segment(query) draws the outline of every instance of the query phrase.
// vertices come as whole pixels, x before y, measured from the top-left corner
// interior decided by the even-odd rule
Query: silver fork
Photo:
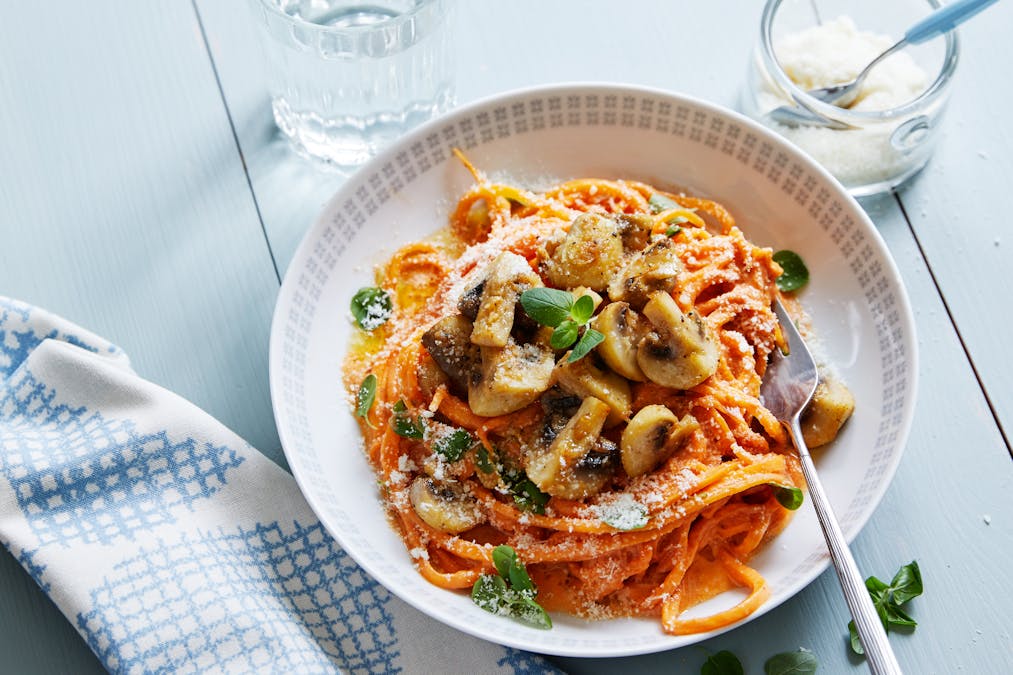
[[[799,454],[808,489],[848,606],[855,623],[871,672],[877,675],[902,673],[883,627],[819,479],[815,466],[802,436],[800,418],[819,384],[816,363],[780,300],[775,300],[774,307],[791,355],[786,356],[776,349],[773,354],[761,386],[761,399],[764,405],[787,427]]]

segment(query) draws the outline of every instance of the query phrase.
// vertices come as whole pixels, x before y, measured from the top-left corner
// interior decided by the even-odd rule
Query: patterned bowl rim
[[[876,467],[875,490],[860,489],[839,520],[848,542],[853,541],[881,502],[899,466],[913,421],[918,382],[918,353],[913,311],[900,272],[880,233],[862,207],[824,167],[785,139],[760,124],[731,109],[690,96],[658,88],[616,83],[591,81],[559,83],[520,88],[475,100],[425,123],[396,140],[352,174],[322,208],[298,246],[287,269],[276,302],[270,335],[269,356],[269,381],[275,420],[283,450],[297,484],[312,510],[347,553],[375,579],[385,586],[384,577],[347,539],[342,532],[328,525],[327,510],[316,495],[310,471],[303,466],[288,416],[283,408],[283,357],[288,340],[285,328],[292,319],[284,309],[290,305],[304,264],[328,219],[343,201],[357,200],[355,192],[384,166],[396,161],[400,153],[479,113],[516,104],[534,97],[603,96],[650,98],[704,111],[714,117],[734,122],[819,177],[868,238],[887,268],[882,273],[896,282],[897,320],[905,329],[893,337],[904,349],[907,381],[900,410],[895,412],[889,460]],[[792,571],[794,582],[786,592],[774,595],[748,617],[718,630],[687,636],[663,636],[588,654],[584,644],[561,644],[545,639],[529,639],[513,630],[495,634],[469,623],[465,617],[440,616],[418,598],[390,588],[399,598],[433,618],[471,635],[511,647],[560,656],[618,657],[659,652],[682,647],[719,635],[760,617],[801,592],[831,564],[825,551],[811,554]],[[421,170],[421,174],[454,159],[448,157]],[[476,146],[499,139],[477,140]],[[872,472],[867,470],[863,483],[867,483]],[[876,333],[882,336],[882,327],[877,324]]]

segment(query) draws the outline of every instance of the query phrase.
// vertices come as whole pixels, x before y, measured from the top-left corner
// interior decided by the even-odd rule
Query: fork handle
[[[824,491],[808,449],[803,439],[798,415],[787,425],[799,454],[803,472],[808,485],[808,489],[829,549],[830,555],[865,652],[870,671],[875,675],[901,675],[902,671],[843,534]]]

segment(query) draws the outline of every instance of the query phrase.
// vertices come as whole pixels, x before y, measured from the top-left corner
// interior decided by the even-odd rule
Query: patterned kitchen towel
[[[135,375],[120,348],[39,308],[0,298],[0,539],[69,618],[110,672],[278,672],[533,673],[558,672],[541,657],[478,640],[435,622],[393,596],[369,577],[334,542],[307,506],[293,478],[197,407]]]

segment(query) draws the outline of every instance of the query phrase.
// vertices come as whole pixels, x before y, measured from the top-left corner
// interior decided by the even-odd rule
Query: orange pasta
[[[758,399],[768,354],[780,343],[778,324],[771,308],[780,271],[769,250],[750,244],[722,205],[702,198],[664,192],[635,181],[579,179],[539,192],[491,182],[464,160],[477,181],[451,213],[448,229],[425,241],[404,246],[378,274],[377,282],[393,299],[390,320],[360,338],[345,359],[345,374],[353,399],[367,374],[376,376],[376,398],[361,424],[368,456],[380,479],[385,503],[420,573],[434,585],[466,590],[483,574],[495,572],[490,555],[496,545],[512,546],[538,588],[537,601],[547,609],[593,618],[653,615],[667,633],[679,634],[713,630],[746,617],[765,601],[769,591],[761,576],[747,565],[753,553],[787,524],[791,513],[776,499],[776,491],[803,485],[797,461],[782,427]],[[552,348],[551,329],[534,323],[517,300],[518,292],[544,286],[597,297],[596,315],[578,334],[601,327],[604,343],[579,360],[569,361],[570,350]],[[678,356],[665,351],[664,315],[698,322],[701,370],[695,383],[673,387],[664,374]],[[682,619],[685,610],[731,587],[745,588],[749,595],[737,606],[710,617]],[[616,362],[619,336],[606,329],[606,308],[610,317],[637,322],[625,367]],[[655,266],[636,276],[636,266],[652,254],[665,255],[676,272],[664,278]],[[622,242],[604,237],[577,241],[578,227],[604,227]],[[463,327],[470,340],[446,350],[443,333]],[[524,387],[543,370],[546,377],[532,395]],[[508,369],[495,366],[512,353],[520,354]],[[652,455],[636,454],[649,441]]]

